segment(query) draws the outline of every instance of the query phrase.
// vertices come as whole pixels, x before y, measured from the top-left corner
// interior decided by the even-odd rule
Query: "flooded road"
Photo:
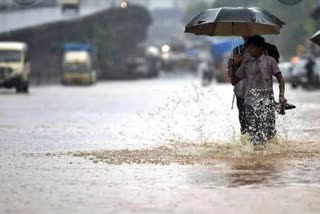
[[[207,88],[201,88],[199,82],[191,77],[182,79],[168,78],[157,80],[126,82],[108,82],[85,88],[54,86],[33,88],[29,96],[17,95],[10,91],[1,90],[0,121],[0,213],[178,213],[320,213],[320,92],[307,92],[288,88],[287,99],[297,105],[297,109],[289,112],[284,116],[278,116],[279,141],[262,148],[240,143],[236,110],[231,110],[232,88],[228,85],[213,85]]]

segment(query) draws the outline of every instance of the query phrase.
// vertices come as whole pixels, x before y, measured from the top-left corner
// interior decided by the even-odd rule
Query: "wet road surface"
[[[320,112],[320,92],[309,92],[288,90],[287,99],[298,106],[297,110],[289,112],[284,117],[278,116],[279,141],[262,148],[240,143],[236,110],[231,111],[232,88],[227,85],[213,85],[208,88],[201,88],[198,82],[192,78],[176,79],[167,79],[125,82],[105,82],[93,87],[71,87],[53,86],[33,88],[29,95],[17,95],[9,90],[1,90],[0,121],[0,213],[197,213],[320,213]]]

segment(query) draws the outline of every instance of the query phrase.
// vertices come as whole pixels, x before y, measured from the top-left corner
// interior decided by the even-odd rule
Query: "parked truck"
[[[92,46],[88,44],[74,43],[69,43],[64,45],[64,52],[62,62],[62,84],[67,85],[91,85],[96,83],[97,77],[97,73],[93,66],[93,58],[92,56],[93,50]]]
[[[77,12],[77,14],[80,10],[81,0],[62,0],[62,11],[64,12],[68,10],[73,10]]]
[[[27,44],[20,42],[0,42],[0,87],[11,88],[15,88],[17,93],[28,93],[29,86],[30,62],[28,56],[28,48]]]

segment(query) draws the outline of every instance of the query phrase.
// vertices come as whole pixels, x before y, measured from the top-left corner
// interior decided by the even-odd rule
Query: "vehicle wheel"
[[[21,82],[22,81],[18,80],[15,87],[16,91],[16,93],[21,93],[22,91]]]
[[[15,89],[16,87],[16,92],[19,93],[28,93],[29,91],[29,83],[28,81],[18,80]]]
[[[23,91],[21,92],[25,93],[29,93],[29,82],[27,81],[25,82],[23,82]]]

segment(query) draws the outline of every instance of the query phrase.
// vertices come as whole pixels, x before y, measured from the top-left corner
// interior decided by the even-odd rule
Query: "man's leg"
[[[250,105],[244,105],[245,114],[245,118],[246,122],[247,130],[246,130],[249,136],[249,141],[254,144],[256,143],[257,139],[258,123],[256,115],[256,112],[254,107]]]
[[[236,99],[237,97],[237,106],[239,113],[239,119],[241,130],[241,134],[246,134],[247,132],[247,127],[245,114],[244,103],[244,99],[240,97],[237,96]]]
[[[265,106],[266,113],[265,113],[266,115],[264,123],[265,124],[264,127],[265,127],[264,132],[265,137],[266,135],[266,140],[268,141],[272,139],[276,134],[277,132],[275,127],[276,123],[275,114],[275,105],[273,99]]]
[[[269,100],[265,100],[260,103],[257,107],[256,113],[257,117],[257,125],[258,123],[257,132],[258,137],[257,140],[261,143],[265,143],[272,139],[275,135],[276,134],[275,123],[275,106],[274,101],[275,100],[271,99]]]

